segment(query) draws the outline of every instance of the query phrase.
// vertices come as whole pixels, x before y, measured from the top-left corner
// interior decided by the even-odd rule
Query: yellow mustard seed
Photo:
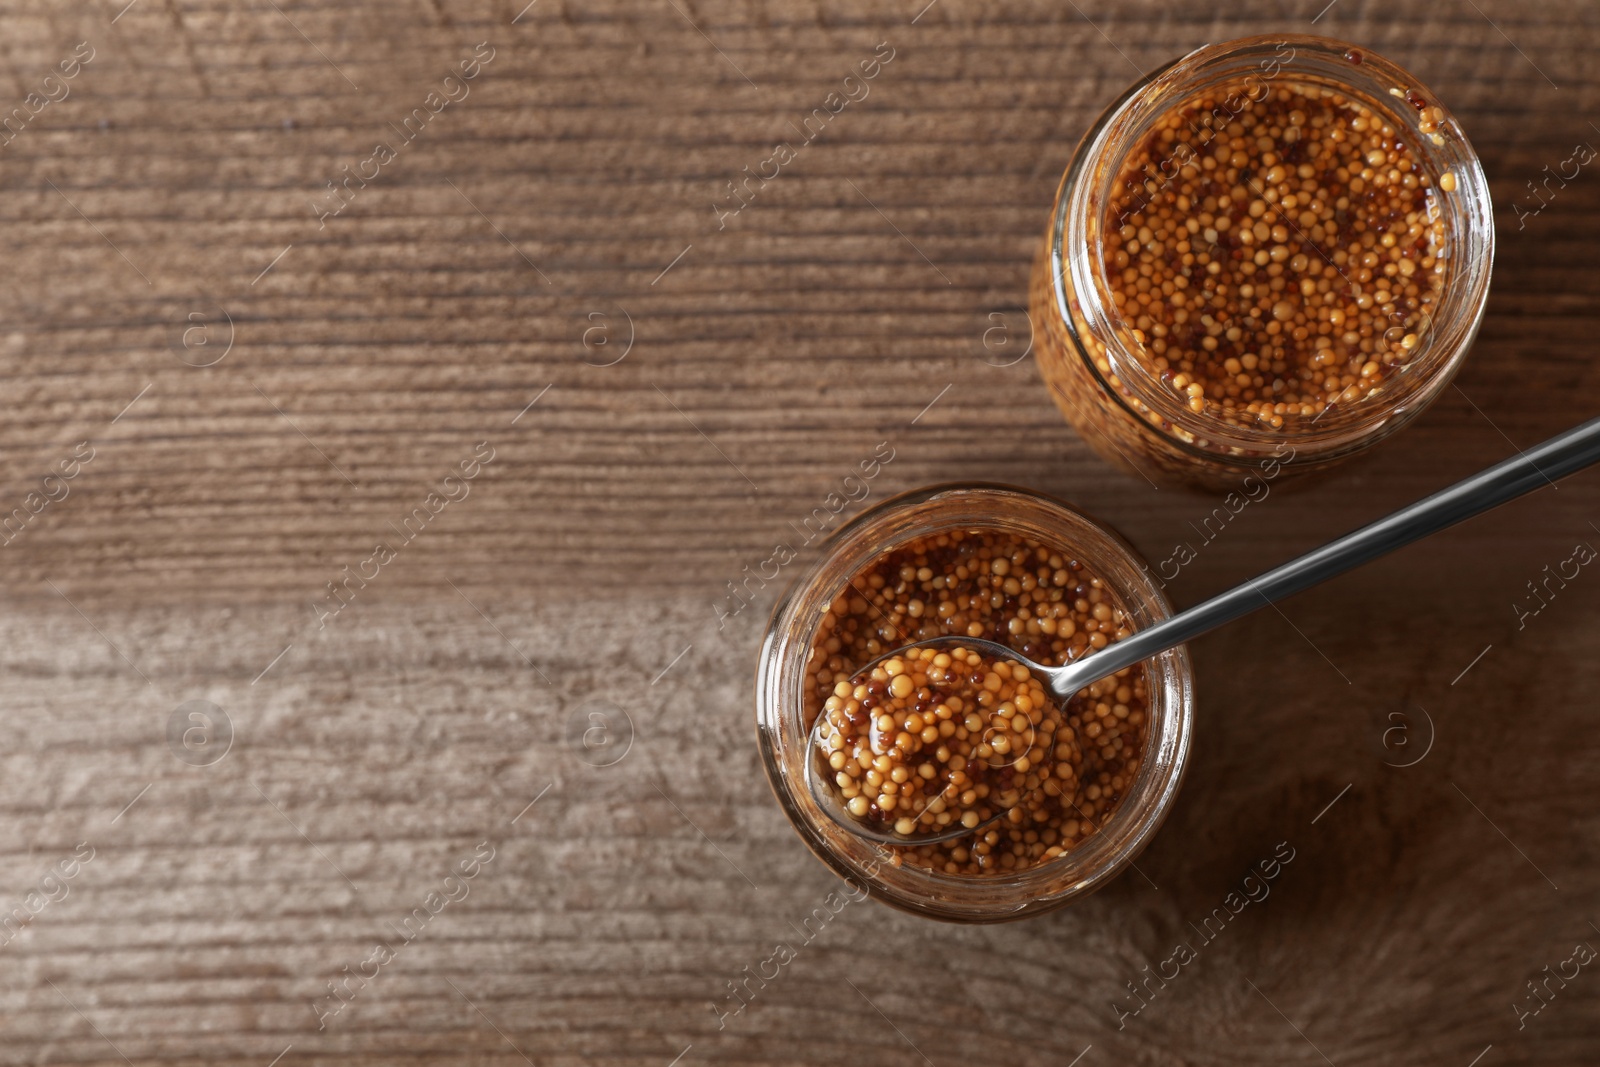
[[[1148,690],[1143,668],[1132,668],[1088,688],[1062,704],[1019,664],[944,650],[914,650],[881,663],[870,677],[856,678],[860,669],[892,649],[936,636],[974,636],[1004,644],[1033,661],[1056,666],[1131,633],[1131,621],[1093,572],[1062,549],[994,530],[958,530],[913,540],[874,561],[852,578],[852,588],[834,599],[814,638],[805,692],[808,723],[825,714],[834,727],[823,740],[831,765],[849,784],[840,786],[853,815],[892,826],[975,826],[995,813],[1006,817],[982,834],[936,845],[896,847],[894,860],[962,876],[1013,873],[1065,855],[1099,830],[1114,812],[1141,767],[1148,728]],[[927,608],[915,618],[900,609],[917,599]]]
[[[1372,394],[1416,356],[1443,288],[1448,232],[1419,157],[1382,115],[1356,97],[1325,86],[1281,84],[1265,89],[1221,84],[1180,104],[1159,120],[1124,164],[1118,189],[1104,210],[1106,285],[1138,353],[1188,408],[1231,424],[1283,428],[1284,417],[1315,418],[1331,405],[1356,403]],[[1458,180],[1448,172],[1438,178],[1437,191],[1453,192]]]

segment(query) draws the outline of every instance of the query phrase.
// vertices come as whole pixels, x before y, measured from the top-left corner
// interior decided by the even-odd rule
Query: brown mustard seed
[[[1287,420],[1318,417],[1329,405],[1354,403],[1376,393],[1416,352],[1441,294],[1448,243],[1432,180],[1391,123],[1357,98],[1326,87],[1285,85],[1252,94],[1243,85],[1225,85],[1196,96],[1160,119],[1124,167],[1120,193],[1108,203],[1104,257],[1112,298],[1141,355],[1190,409],[1230,424],[1283,428]],[[1445,174],[1437,189],[1453,192],[1455,179]],[[1235,115],[1224,102],[1245,103]]]
[[[823,712],[830,729],[821,738],[822,753],[850,813],[865,821],[890,826],[901,835],[976,826],[1002,812],[1016,825],[1042,814],[1043,784],[1053,778],[1062,789],[1075,788],[1082,756],[1059,708],[1025,666],[1012,660],[993,661],[973,650],[919,648],[892,657],[852,681],[838,683]]]
[[[866,664],[909,643],[940,636],[980,637],[1009,646],[1032,661],[1055,667],[1131,634],[1131,626],[1121,607],[1099,578],[1069,553],[1000,530],[957,530],[914,540],[867,565],[826,611],[813,642],[805,691],[807,725],[823,714],[833,716],[846,750],[858,742],[865,727],[867,748],[855,752],[859,776],[849,775],[847,755],[840,766],[866,803],[860,817],[900,817],[901,796],[918,816],[993,812],[1005,800],[1006,818],[978,834],[941,844],[895,847],[896,861],[950,874],[979,875],[1017,872],[1060,856],[1099,830],[1126,794],[1141,766],[1148,729],[1147,684],[1143,667],[1128,668],[1081,691],[1060,707],[1052,698],[1026,710],[1032,738],[1012,716],[1004,758],[1021,745],[1029,767],[998,766],[953,765],[959,743],[981,746],[995,719],[981,714],[1008,701],[1018,709],[1018,689],[1034,705],[1036,678],[1001,678],[997,663],[989,667],[981,684],[993,673],[1007,698],[969,708],[966,680],[916,681],[920,662],[902,671],[858,685],[856,676]],[[882,703],[860,708],[869,699],[894,703],[891,746],[906,754],[902,759],[872,750],[873,712],[886,713]],[[932,744],[934,779],[922,778],[925,747]],[[957,770],[973,780],[952,797],[948,793]],[[900,737],[913,714],[922,721],[912,741]],[[979,797],[974,770],[983,773],[990,792]],[[930,726],[941,733],[940,741],[923,741]],[[1053,723],[1048,751],[1043,744],[1046,722]],[[880,803],[885,794],[896,798],[887,810]],[[939,718],[940,704],[950,709],[950,719]],[[950,757],[938,759],[940,745],[950,748]],[[950,696],[962,701],[959,716]],[[944,812],[930,810],[942,798]],[[870,753],[870,770],[859,760]],[[949,773],[936,793],[932,785]]]

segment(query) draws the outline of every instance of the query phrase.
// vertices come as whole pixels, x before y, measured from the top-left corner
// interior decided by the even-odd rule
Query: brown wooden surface
[[[1534,218],[1527,184],[1600,136],[1600,13],[1584,3],[1334,4],[1211,4],[893,3],[331,3],[303,0],[5,4],[0,106],[15,108],[84,40],[96,56],[0,153],[5,325],[0,330],[0,513],[9,514],[81,440],[96,450],[69,488],[0,550],[0,905],[9,912],[83,841],[95,855],[0,953],[0,1064],[639,1064],[1393,1064],[1572,1064],[1600,1055],[1600,977],[1590,965],[1519,1031],[1526,981],[1600,937],[1598,576],[1586,570],[1519,631],[1513,604],[1600,522],[1591,472],[1197,643],[1200,710],[1194,762],[1173,816],[1134,874],[1078,907],[1018,926],[966,929],[930,924],[871,903],[849,906],[723,1029],[712,1007],[838,885],[792,835],[760,775],[751,724],[751,673],[767,601],[716,628],[723,583],[759,561],[881,440],[896,448],[872,498],[941,479],[1009,479],[1074,499],[1162,559],[1209,503],[1118,476],[1092,457],[1057,415],[1021,350],[1026,269],[1072,144],[1099,109],[1137,74],[1203,42],[1261,32],[1321,30],[1379,50],[1416,72],[1458,113],[1482,155],[1497,199],[1501,246],[1487,322],[1459,386],[1381,454],[1313,487],[1253,504],[1172,583],[1183,604],[1592,415],[1600,405],[1600,177],[1586,170]],[[1121,1031],[1111,1005],[1283,840],[1297,852],[1276,883]],[[482,442],[496,458],[340,615],[319,630],[312,602]],[[722,230],[711,204],[884,41],[896,51],[870,88]],[[481,41],[496,51],[480,76],[323,229],[307,202],[358,162]],[[320,1032],[312,1003],[485,840],[495,859]],[[185,765],[166,740],[173,709],[198,698],[222,707],[236,735],[220,763]],[[571,737],[598,699],[624,708],[634,740],[620,763],[591,767]],[[612,346],[585,350],[584,330],[600,324]]]

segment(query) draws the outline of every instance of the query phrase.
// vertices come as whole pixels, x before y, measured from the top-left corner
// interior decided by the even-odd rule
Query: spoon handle
[[[1052,688],[1069,696],[1084,686],[1394,550],[1498,506],[1600,461],[1600,418],[1595,418],[1400,510],[1281,565],[1241,585],[1135,633],[1097,653],[1052,672]]]

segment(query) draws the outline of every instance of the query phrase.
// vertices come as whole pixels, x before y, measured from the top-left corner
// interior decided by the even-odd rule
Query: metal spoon
[[[875,659],[854,677],[861,678],[886,658],[917,648],[962,646],[985,655],[1015,661],[1028,668],[1059,699],[1065,701],[1090,684],[1204,634],[1224,624],[1336,576],[1369,561],[1505,503],[1600,461],[1600,418],[1595,418],[1381,519],[1081,659],[1056,668],[1035,663],[1009,647],[982,639],[942,637],[911,643]],[[812,754],[805,760],[808,787],[824,813],[842,827],[864,838],[885,844],[920,845],[958,839],[981,831],[1003,816],[995,815],[977,826],[908,835],[881,830],[849,814],[838,791],[819,774],[827,715],[819,715],[807,741]]]

